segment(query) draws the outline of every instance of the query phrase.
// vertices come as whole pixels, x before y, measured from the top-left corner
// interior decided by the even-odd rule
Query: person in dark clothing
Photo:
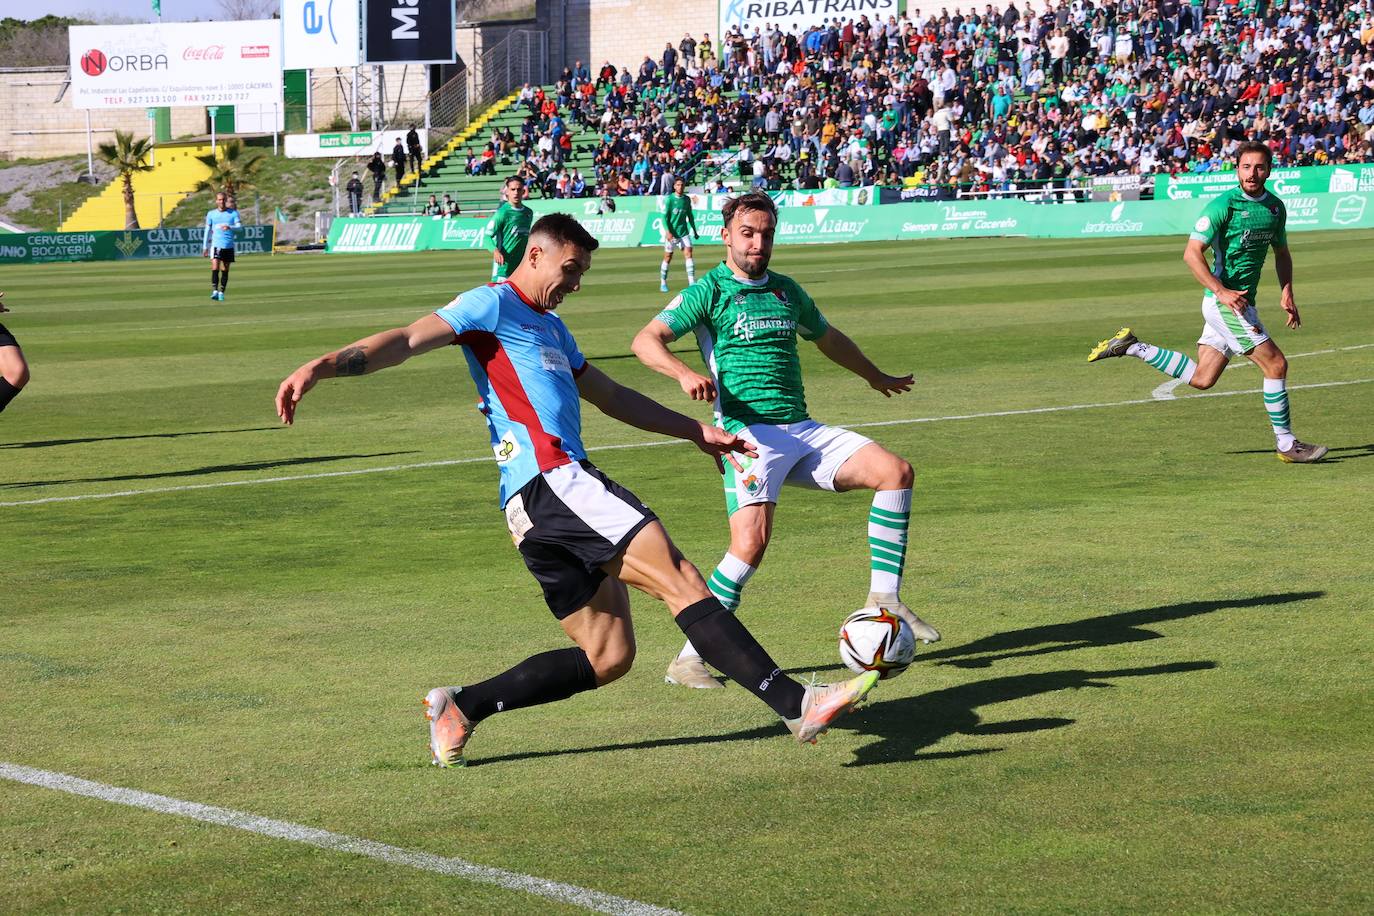
[[[4,325],[0,323],[0,412],[3,412],[8,405],[20,392],[30,379],[29,368],[22,351],[15,337]],[[9,311],[2,300],[4,294],[0,291],[0,314]]]
[[[362,210],[363,185],[359,177],[359,173],[355,171],[346,185],[346,190],[348,195],[350,216],[358,216]]]
[[[406,171],[407,159],[406,152],[402,145],[402,139],[397,137],[391,156],[395,172],[395,181],[398,188]]]
[[[372,198],[374,203],[380,200],[386,173],[386,165],[382,158],[382,153],[374,152],[372,159],[367,163],[367,168],[373,179],[373,187]]]
[[[424,159],[424,152],[416,126],[412,124],[406,136],[406,143],[410,170],[418,171]]]

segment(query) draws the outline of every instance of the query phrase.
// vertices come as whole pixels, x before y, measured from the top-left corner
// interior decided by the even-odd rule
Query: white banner
[[[282,24],[284,69],[352,67],[360,63],[360,0],[282,0]]]
[[[398,139],[404,144],[406,130],[390,130],[381,132],[368,131],[312,134],[290,134],[285,137],[285,153],[288,158],[339,158],[364,155],[369,156],[374,152],[381,152],[391,168],[390,156]],[[417,128],[422,150],[428,150],[428,129]]]
[[[756,26],[762,32],[767,24],[779,26],[784,33],[793,32],[799,35],[811,26],[827,25],[834,19],[842,26],[848,20],[858,21],[865,14],[871,23],[886,23],[887,17],[899,15],[898,0],[720,0],[718,38],[722,39],[736,25],[746,38],[751,37]]]
[[[281,24],[274,20],[103,26],[71,26],[69,32],[72,104],[77,109],[178,106],[212,106],[245,103],[269,105],[281,104]]]

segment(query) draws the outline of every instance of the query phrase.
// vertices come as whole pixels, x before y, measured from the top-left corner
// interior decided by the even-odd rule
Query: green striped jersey
[[[512,268],[523,259],[533,217],[533,211],[527,207],[514,208],[509,202],[503,202],[487,226],[487,232],[495,246]]]
[[[1270,246],[1286,247],[1286,209],[1281,200],[1266,189],[1259,198],[1251,198],[1238,186],[1210,201],[1196,223],[1189,238],[1211,246],[1213,253],[1212,273],[1226,288],[1245,292],[1253,304]]]
[[[691,199],[686,195],[670,194],[666,200],[664,219],[668,233],[675,238],[686,238],[689,233],[696,234],[696,227]]]
[[[779,424],[797,422],[808,418],[796,339],[816,340],[830,327],[810,296],[791,278],[770,272],[758,281],[737,278],[724,261],[670,302],[657,318],[671,329],[674,340],[695,331],[702,356],[718,387],[717,421],[732,433],[754,423]]]

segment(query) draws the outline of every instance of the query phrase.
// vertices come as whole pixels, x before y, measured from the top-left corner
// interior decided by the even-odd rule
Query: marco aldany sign
[[[761,32],[767,23],[779,27],[783,33],[801,33],[811,26],[827,25],[836,20],[842,25],[850,19],[857,23],[865,14],[871,23],[885,23],[889,16],[899,16],[899,0],[720,0],[718,37],[723,38],[733,27],[737,27],[745,37],[751,36],[756,26]]]
[[[78,109],[249,104],[270,105],[281,104],[281,23],[266,20],[103,26],[73,26],[68,29],[72,103]]]
[[[281,0],[284,69],[351,67],[360,63],[360,27],[361,9],[360,0]]]
[[[364,58],[366,63],[453,63],[456,59],[455,3],[451,0],[364,0]]]

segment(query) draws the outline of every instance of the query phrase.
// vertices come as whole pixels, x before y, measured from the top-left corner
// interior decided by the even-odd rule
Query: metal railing
[[[524,84],[539,85],[548,82],[547,37],[546,33],[529,30],[514,30],[498,43],[477,53],[467,68],[428,96],[430,140],[432,149],[441,147],[468,126],[480,113]]]

